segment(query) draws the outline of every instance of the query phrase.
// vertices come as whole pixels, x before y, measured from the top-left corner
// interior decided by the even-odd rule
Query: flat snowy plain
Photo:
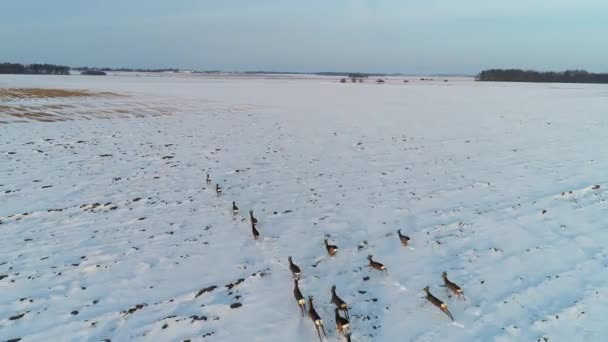
[[[608,291],[608,87],[604,85],[478,83],[466,78],[430,81],[391,79],[386,83],[340,84],[336,78],[149,76],[0,76],[0,88],[33,87],[109,91],[125,97],[0,100],[0,105],[43,108],[73,121],[33,122],[0,114],[0,184],[0,341],[185,341],[318,341],[312,321],[301,315],[293,295],[288,255],[302,268],[301,291],[315,298],[316,308],[325,323],[328,341],[345,340],[336,333],[329,290],[334,283],[340,296],[350,305],[352,341],[604,341],[607,335]],[[455,322],[425,300],[422,289],[426,286],[449,306]],[[449,297],[441,277],[443,271],[464,290],[465,300]],[[262,237],[252,240],[247,210],[254,209]],[[386,273],[366,267],[368,253],[387,266]],[[324,238],[340,247],[336,257],[326,257]],[[396,234],[397,228],[412,238],[409,247],[402,247]],[[232,216],[232,200],[241,208],[238,216]],[[223,195],[216,196],[215,183],[223,187]],[[208,172],[213,184],[204,184]]]

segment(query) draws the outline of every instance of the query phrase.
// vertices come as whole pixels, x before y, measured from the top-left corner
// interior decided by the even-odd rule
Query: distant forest
[[[590,73],[584,70],[570,70],[562,72],[540,72],[531,70],[511,69],[492,69],[488,70],[485,70],[478,74],[476,78],[477,81],[512,82],[534,82],[557,83],[608,83],[608,74],[604,73]]]
[[[29,64],[7,63],[0,63],[0,74],[40,74],[63,75],[68,75],[71,67],[58,65],[48,64]]]

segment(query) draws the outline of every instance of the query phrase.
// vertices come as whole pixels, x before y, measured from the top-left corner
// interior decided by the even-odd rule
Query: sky
[[[483,69],[511,67],[544,70],[584,69],[596,72],[608,72],[608,0],[331,0],[34,0],[0,0],[0,61],[27,63],[40,62],[76,66],[157,68],[176,67],[181,69],[239,71],[252,70],[313,72],[318,71],[347,71],[430,74],[436,73],[474,74]]]

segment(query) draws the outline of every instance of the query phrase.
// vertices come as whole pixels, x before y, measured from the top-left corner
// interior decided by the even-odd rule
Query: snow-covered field
[[[265,78],[24,76],[0,76],[0,87],[43,87],[107,91],[127,96],[114,99],[74,99],[18,100],[20,106],[69,103],[69,110],[54,114],[72,116],[75,121],[18,123],[0,113],[0,153],[0,340],[45,341],[318,341],[313,323],[301,314],[292,293],[293,283],[287,262],[288,255],[302,268],[301,290],[305,296],[312,295],[330,341],[345,340],[336,333],[330,289],[334,283],[340,296],[350,305],[352,341],[604,341],[608,328],[608,201],[608,90],[606,86],[480,83],[467,79],[403,82],[397,78],[385,84],[340,84],[336,78]],[[455,322],[425,300],[422,289],[426,286],[449,306]],[[465,300],[449,297],[441,276],[442,270],[464,290]],[[142,115],[85,116],[108,107]],[[252,239],[247,210],[254,209],[261,237]],[[367,268],[368,254],[386,265],[386,273]],[[326,257],[324,238],[340,247],[336,257]],[[409,247],[402,247],[396,234],[397,228],[412,238]],[[232,213],[232,200],[241,208],[236,218]],[[219,198],[214,190],[216,182],[224,189]],[[213,183],[204,182],[208,172]]]

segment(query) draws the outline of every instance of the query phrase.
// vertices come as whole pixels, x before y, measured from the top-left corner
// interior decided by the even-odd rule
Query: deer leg
[[[320,334],[319,328],[318,324],[317,326],[315,322],[316,331],[317,329],[318,336],[321,342],[323,341]]]
[[[453,317],[449,310],[446,308],[445,310],[441,310],[453,321],[454,321]]]
[[[325,326],[321,325],[321,328],[323,332],[324,336],[327,336],[325,332],[324,327]]]

